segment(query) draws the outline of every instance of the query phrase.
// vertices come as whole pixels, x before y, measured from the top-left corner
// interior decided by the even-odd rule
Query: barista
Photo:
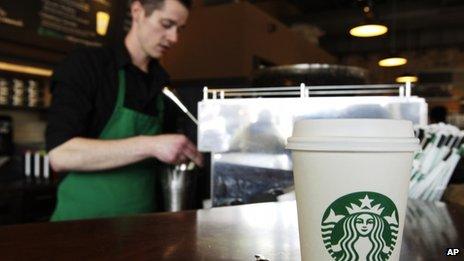
[[[53,97],[46,134],[47,147],[49,151],[51,167],[56,171],[68,173],[58,187],[56,208],[51,219],[52,221],[108,217],[150,212],[156,210],[154,194],[156,174],[153,169],[158,162],[176,164],[188,161],[192,161],[201,166],[203,159],[193,143],[184,136],[177,134],[162,134],[170,130],[174,120],[172,105],[164,98],[160,89],[169,82],[168,75],[158,62],[164,53],[177,42],[179,31],[185,26],[191,4],[191,0],[132,0],[131,4],[132,26],[121,45],[111,47],[83,49],[72,54],[55,70],[51,85]]]

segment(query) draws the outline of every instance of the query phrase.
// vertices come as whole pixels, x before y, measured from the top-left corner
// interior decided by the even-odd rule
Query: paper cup
[[[404,223],[410,173],[414,151],[418,148],[418,141],[414,136],[412,125],[410,121],[375,119],[328,119],[326,120],[305,120],[297,122],[294,127],[293,136],[289,138],[287,148],[292,150],[293,168],[298,215],[301,254],[303,260],[399,260],[403,227]]]

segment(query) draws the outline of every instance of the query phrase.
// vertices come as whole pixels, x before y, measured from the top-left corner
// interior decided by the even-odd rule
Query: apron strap
[[[118,71],[119,85],[117,99],[115,108],[122,107],[123,107],[124,103],[125,93],[126,80],[125,73],[124,69],[121,69]]]

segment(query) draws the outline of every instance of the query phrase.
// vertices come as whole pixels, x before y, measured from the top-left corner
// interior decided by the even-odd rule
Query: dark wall
[[[113,42],[124,35],[124,21],[127,15],[127,0],[105,0],[93,1],[89,0],[82,3],[75,1],[64,2],[55,0],[32,1],[24,0],[0,0],[0,58],[7,61],[41,65],[54,65],[68,53],[79,46],[98,46]],[[110,19],[106,35],[102,36],[96,32],[96,14],[100,11],[110,14]]]

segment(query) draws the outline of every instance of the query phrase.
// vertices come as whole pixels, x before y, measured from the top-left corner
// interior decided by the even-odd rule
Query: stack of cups
[[[8,81],[2,78],[0,78],[0,105],[8,105],[9,103],[9,95],[10,91],[9,90]]]
[[[38,107],[40,104],[40,91],[39,86],[37,81],[33,80],[29,80],[28,83],[28,93],[27,106],[30,107]]]
[[[294,176],[298,215],[301,253],[303,260],[399,260],[406,207],[410,174],[414,152],[418,148],[418,141],[414,136],[412,123],[408,121],[377,119],[329,119],[325,120],[304,120],[295,123],[293,136],[288,139],[288,148],[292,150]]]
[[[23,81],[19,79],[13,79],[13,86],[12,105],[15,106],[24,106],[25,94],[25,90],[24,81]]]

